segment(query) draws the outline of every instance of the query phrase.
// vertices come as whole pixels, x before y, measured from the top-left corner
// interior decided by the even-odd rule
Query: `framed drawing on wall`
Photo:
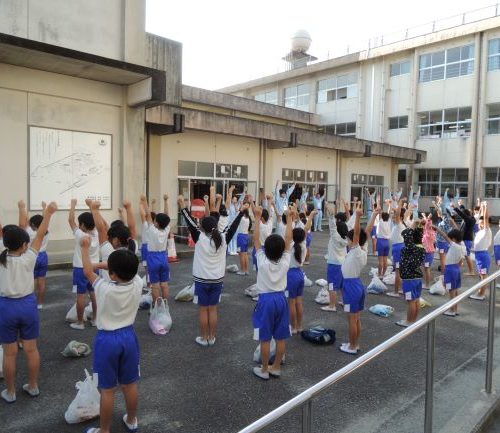
[[[112,209],[112,135],[30,126],[29,131],[29,208],[34,211],[41,210],[41,201],[56,201],[60,210],[66,210],[70,208],[71,199],[77,199],[77,209],[86,209],[85,199],[89,198],[101,201],[101,209]]]

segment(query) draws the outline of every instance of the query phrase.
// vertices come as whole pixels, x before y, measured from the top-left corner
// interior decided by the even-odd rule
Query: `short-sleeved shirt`
[[[387,221],[380,220],[378,224],[377,225],[376,233],[377,237],[385,239],[390,239],[391,237],[391,222]]]
[[[170,231],[170,226],[168,226],[163,230],[158,228],[153,224],[149,224],[147,234],[148,252],[163,252],[167,250],[167,244]]]
[[[261,246],[262,245],[264,245],[265,241],[272,233],[273,226],[272,225],[272,221],[270,218],[267,223],[260,222],[260,236],[259,234]]]
[[[141,243],[143,244],[147,244],[148,242],[147,237],[148,229],[149,225],[147,221],[144,221],[142,225],[141,236]]]
[[[81,248],[81,241],[86,235],[91,237],[90,253],[91,263],[99,263],[99,242],[97,230],[93,230],[87,234],[78,228],[74,230],[74,234],[76,242],[73,259],[73,268],[83,268]]]
[[[474,243],[474,250],[477,251],[487,251],[491,245],[492,241],[492,232],[490,228],[488,227],[489,228],[482,229],[477,232],[475,236]]]
[[[449,249],[446,255],[446,263],[447,265],[458,264],[466,255],[466,248],[464,244],[458,244],[454,242],[451,242],[450,245]]]
[[[403,223],[399,222],[394,224],[393,225],[391,233],[391,243],[393,244],[397,244],[405,242],[401,234],[405,227]]]
[[[358,245],[349,250],[344,261],[341,266],[342,274],[343,278],[359,278],[361,274],[362,269],[366,266],[367,260],[367,252]]]
[[[99,277],[93,285],[95,291],[97,306],[99,312],[96,318],[96,325],[99,330],[111,331],[133,325],[141,299],[143,283],[141,278],[136,275],[132,280],[126,283],[120,283],[112,281],[107,281]]]
[[[258,293],[263,293],[280,292],[285,291],[287,282],[287,273],[290,266],[291,256],[290,251],[285,251],[279,261],[277,262],[270,261],[266,256],[263,249],[261,249],[256,252],[257,264],[259,271],[257,275],[257,282],[256,282]]]
[[[500,229],[496,234],[493,240],[494,247],[495,246],[496,246],[500,245]],[[1,243],[0,245],[0,250],[1,248]]]
[[[32,243],[36,237],[37,233],[38,232],[34,230],[30,227],[29,226],[26,230],[30,238],[30,244],[32,244]],[[46,234],[43,239],[42,242],[39,252],[43,252],[47,251],[48,241],[48,234]]]
[[[306,242],[304,239],[304,241],[300,243],[301,249],[301,261],[300,263],[296,261],[294,250],[294,245],[292,242],[291,255],[290,264],[290,268],[299,268],[303,266],[307,252]]]
[[[38,254],[38,252],[32,248],[29,248],[25,253],[19,256],[7,255],[7,261],[6,266],[0,265],[0,297],[17,298],[21,298],[29,295],[34,292],[34,283],[33,274]]]

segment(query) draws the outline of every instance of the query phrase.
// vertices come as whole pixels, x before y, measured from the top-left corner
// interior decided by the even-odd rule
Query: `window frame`
[[[358,96],[358,72],[348,72],[345,73],[325,78],[317,81],[317,86],[316,103],[320,104],[359,97]],[[346,82],[344,83],[338,84],[341,79]],[[339,97],[339,93],[342,93],[343,97]],[[322,83],[326,83],[323,89]],[[333,94],[333,97],[328,96]]]
[[[423,54],[419,55],[419,83],[425,83],[429,82],[455,78],[471,75],[474,73],[475,63],[475,43],[469,43],[469,44],[452,47],[446,49]],[[454,50],[458,50],[459,54],[458,60],[449,61],[450,52],[453,52]],[[458,65],[458,75],[449,76],[448,70]],[[434,64],[434,58],[441,54],[443,52],[443,62]],[[429,65],[422,66],[424,59],[429,59]],[[468,57],[462,57],[466,48],[469,53],[470,53]],[[468,65],[463,74],[462,67],[464,65]],[[442,78],[441,75],[441,68],[442,70]]]
[[[419,169],[417,175],[417,185],[421,188],[422,194],[421,192],[422,197],[434,197],[437,195],[443,195],[447,187],[451,188],[453,195],[458,187],[461,191],[461,197],[467,197],[468,193],[469,172],[469,168],[428,168],[426,169]],[[453,178],[450,180],[443,180],[443,170],[447,171],[452,170],[453,172]],[[459,180],[461,176],[459,176],[458,171],[466,171],[467,173],[467,180]],[[420,180],[421,176],[425,171],[425,181]],[[438,180],[435,180],[436,170],[438,174]],[[430,190],[433,193],[429,194]]]
[[[388,117],[388,130],[408,129],[409,121],[409,117],[408,115],[405,115],[401,116],[394,116]],[[391,119],[396,122],[396,127],[391,128]],[[406,118],[406,126],[401,126],[403,124],[405,123],[401,121]]]
[[[422,121],[417,125],[418,139],[426,140],[431,139],[452,139],[457,138],[470,137],[472,125],[472,115],[470,119],[460,120],[460,110],[468,110],[472,114],[472,107],[451,107],[440,110],[435,110],[417,113],[420,119],[424,119],[424,114],[427,119],[426,123],[422,123]],[[456,111],[455,121],[446,120],[446,114],[451,111]],[[431,118],[433,112],[435,117],[435,115],[441,110],[441,120],[438,122],[433,122]],[[422,130],[427,129],[427,133],[422,135]],[[465,133],[458,133],[463,130]],[[455,128],[455,131],[449,131]]]

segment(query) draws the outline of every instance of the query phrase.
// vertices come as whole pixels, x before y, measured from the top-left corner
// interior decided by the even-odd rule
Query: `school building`
[[[221,89],[227,93],[313,113],[320,117],[320,125],[328,132],[427,152],[427,158],[416,164],[399,165],[397,182],[407,191],[410,185],[422,187],[423,207],[427,207],[432,197],[441,194],[448,188],[454,193],[458,187],[461,196],[473,198],[481,197],[488,201],[493,215],[500,215],[500,10],[497,5],[416,28],[373,39],[361,51],[318,62],[302,50],[302,57],[290,62],[287,71]],[[372,175],[370,166],[351,171],[350,195],[359,195],[359,189],[355,183],[355,175]],[[297,35],[300,44],[308,35],[303,32]]]
[[[266,78],[260,86],[242,85],[240,90],[222,93],[182,85],[182,43],[145,33],[145,0],[1,0],[0,5],[0,152],[3,164],[0,173],[0,221],[4,224],[17,222],[17,200],[27,200],[30,214],[39,211],[42,200],[56,200],[60,208],[51,227],[50,257],[52,263],[70,261],[74,243],[67,221],[70,198],[77,197],[82,211],[86,196],[101,199],[105,219],[116,219],[123,199],[130,198],[136,206],[142,192],[159,201],[164,192],[170,195],[172,208],[176,208],[176,195],[181,192],[190,199],[202,197],[213,183],[221,194],[233,183],[239,192],[245,189],[257,198],[259,191],[272,191],[277,180],[287,184],[297,182],[302,189],[323,191],[331,202],[339,197],[360,196],[362,186],[371,186],[382,191],[397,187],[399,166],[406,164],[425,163],[429,149],[409,146],[407,142],[360,133],[351,137],[325,127],[325,119],[341,119],[335,115],[326,116],[311,97],[308,108],[266,103],[255,99],[257,89],[275,89],[277,77]],[[313,74],[308,72],[303,78],[312,84]],[[303,79],[289,77],[278,85]],[[351,98],[344,101],[351,107],[357,104]],[[175,212],[172,216],[174,226],[178,218]],[[228,93],[242,93],[249,98]]]

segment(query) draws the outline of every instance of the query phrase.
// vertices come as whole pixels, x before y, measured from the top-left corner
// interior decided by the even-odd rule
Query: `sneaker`
[[[467,276],[475,276],[478,275],[474,272],[464,272],[464,275]]]
[[[269,372],[264,372],[262,371],[262,367],[254,367],[253,370],[254,375],[264,380],[269,380]]]
[[[291,333],[293,334],[291,335],[296,335],[297,333],[297,329],[292,328]]]
[[[252,300],[255,302],[257,302],[259,298],[259,296],[254,296],[256,297],[252,297]]]
[[[100,433],[100,428],[97,428],[93,427],[88,429],[87,428],[86,433]]]
[[[230,252],[229,255],[233,256],[237,256],[239,254],[236,252]]]
[[[472,295],[470,295],[469,298],[474,300],[483,301],[485,300],[485,296],[484,295],[480,295],[474,294]]]
[[[358,351],[357,349],[351,349],[349,343],[343,343],[338,349],[344,353],[346,353],[352,355],[357,355]]]
[[[15,402],[16,400],[16,394],[10,394],[7,389],[6,389],[1,392],[1,398],[5,400],[6,402],[10,404]]]
[[[197,338],[196,336],[195,342],[201,346],[206,347],[208,347],[209,343],[208,341],[200,336],[198,336]]]
[[[249,272],[245,272],[244,275],[247,276],[249,275]]]
[[[242,271],[238,271],[237,270],[236,275],[245,276],[246,274],[246,273]]]
[[[405,320],[400,320],[394,323],[397,325],[403,327],[407,327],[411,325],[412,324]]]
[[[303,264],[306,265],[310,265],[310,262],[308,261],[304,261]]]
[[[95,320],[91,320],[90,322],[92,327],[96,327],[96,321]]]
[[[79,330],[84,330],[85,328],[85,327],[84,323],[71,323],[70,326],[72,329]]]
[[[333,307],[328,305],[326,306],[321,307],[321,310],[329,312],[337,312],[337,311],[336,307]]]
[[[127,422],[128,415],[126,414],[125,413],[122,419],[123,419],[123,423],[128,432],[134,433],[138,431],[138,422],[137,418],[135,418],[134,423],[131,424]]]
[[[38,397],[40,394],[39,388],[38,387],[34,388],[30,388],[29,385],[30,384],[24,384],[22,388],[24,391],[32,397]]]
[[[400,298],[398,297],[400,297],[400,293],[392,292],[387,292],[386,295],[390,297]]]
[[[214,336],[213,338],[208,340],[208,344],[209,346],[213,346],[215,343],[216,339]]]
[[[449,311],[449,310],[445,312],[444,311],[443,315],[451,317],[453,317],[457,316],[457,313],[452,311]]]
[[[281,371],[279,370],[274,370],[270,368],[268,371],[269,375],[270,376],[276,378],[280,378],[281,374]]]
[[[38,310],[43,310],[43,304],[38,304],[37,307]]]
[[[422,289],[426,289],[426,291],[429,287],[425,284],[423,284],[422,287]]]

